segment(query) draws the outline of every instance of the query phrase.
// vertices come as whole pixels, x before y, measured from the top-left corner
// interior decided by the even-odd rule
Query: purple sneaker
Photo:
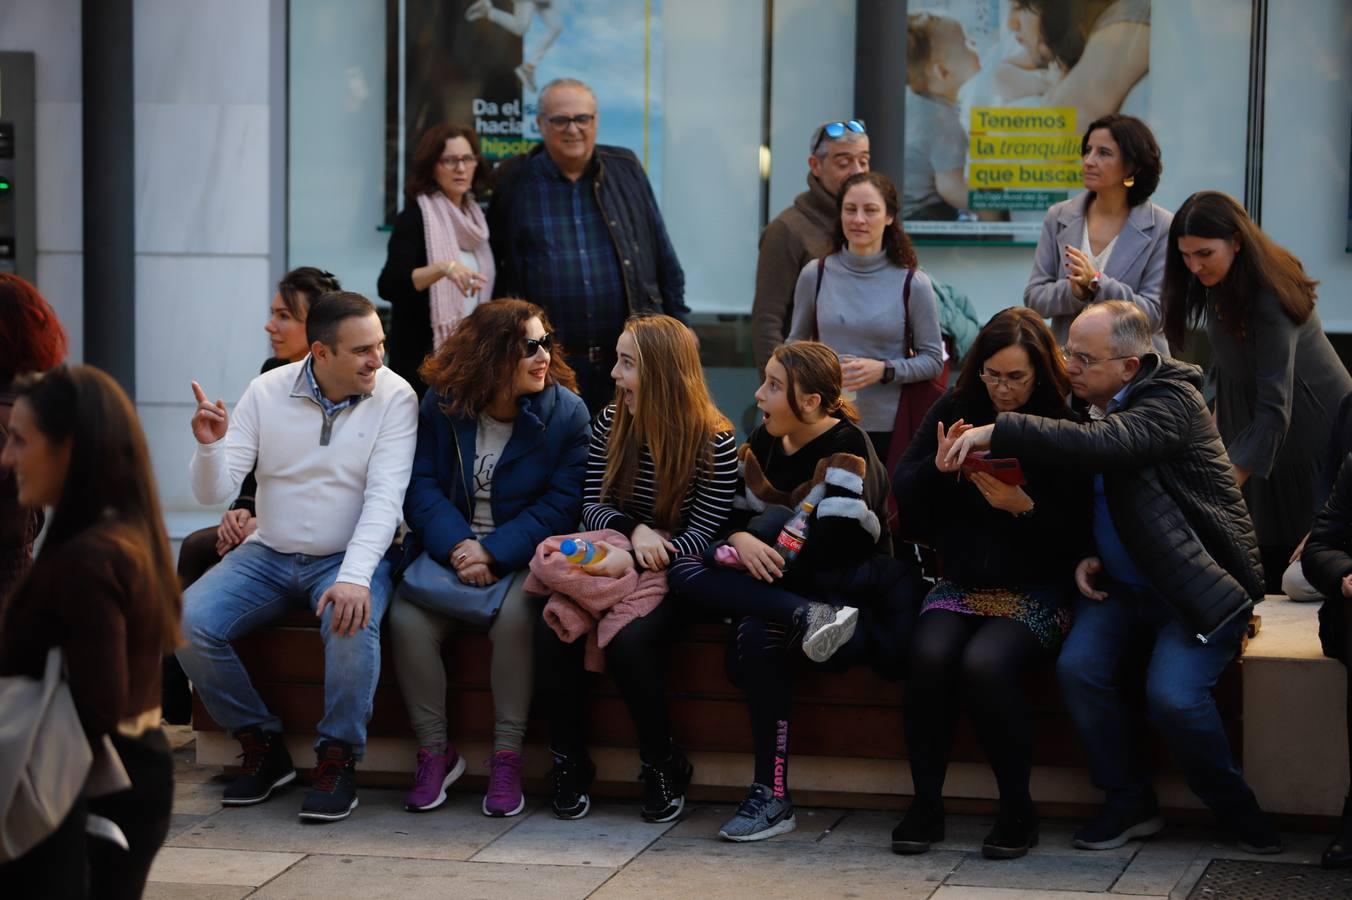
[[[523,811],[525,804],[522,788],[521,772],[523,761],[520,754],[511,750],[500,750],[489,760],[490,774],[489,786],[482,807],[484,815],[492,817],[502,817],[515,816]]]
[[[467,764],[449,743],[444,754],[438,754],[425,747],[418,750],[414,789],[406,796],[405,809],[411,812],[422,812],[436,809],[446,801],[446,789],[464,773]]]

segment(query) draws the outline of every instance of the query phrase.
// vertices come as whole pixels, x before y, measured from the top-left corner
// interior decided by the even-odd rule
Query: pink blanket
[[[562,541],[570,538],[594,542],[603,541],[626,550],[631,550],[631,543],[616,530],[603,530],[547,538],[537,547],[524,588],[527,593],[550,596],[543,613],[545,621],[564,642],[571,643],[584,636],[587,640],[585,663],[587,671],[604,672],[603,649],[626,624],[649,613],[661,603],[668,590],[666,571],[653,572],[633,570],[618,578],[590,575],[568,561],[559,549]]]

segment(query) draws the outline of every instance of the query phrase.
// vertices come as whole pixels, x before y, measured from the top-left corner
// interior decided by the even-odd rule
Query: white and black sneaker
[[[595,777],[595,764],[584,754],[576,754],[572,758],[552,751],[554,765],[548,776],[554,787],[552,809],[557,818],[567,820],[584,818],[590,809],[589,789]]]
[[[260,803],[268,799],[274,791],[294,781],[297,774],[281,733],[246,727],[235,735],[242,747],[240,773],[224,790],[221,801],[223,806],[244,806]]]
[[[858,617],[858,609],[847,606],[837,607],[817,602],[810,602],[795,612],[795,621],[803,631],[802,648],[807,657],[817,663],[825,662],[853,637]]]
[[[693,775],[693,767],[682,751],[673,744],[670,755],[666,761],[653,765],[644,763],[638,777],[646,783],[644,803],[641,812],[643,818],[650,822],[668,822],[678,817],[683,810],[686,792]]]
[[[324,740],[319,745],[312,789],[303,803],[299,816],[303,822],[331,822],[346,818],[358,805],[355,787],[355,758],[351,746],[345,742],[337,740]]]
[[[753,782],[746,798],[739,807],[735,815],[726,822],[719,831],[719,837],[725,840],[737,842],[759,841],[796,830],[796,820],[792,803],[787,797],[776,797],[768,786]]]

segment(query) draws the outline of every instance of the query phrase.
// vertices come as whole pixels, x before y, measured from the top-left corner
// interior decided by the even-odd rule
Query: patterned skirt
[[[1053,588],[1013,589],[1005,588],[965,588],[941,578],[923,601],[921,614],[932,609],[941,609],[965,615],[1005,617],[1023,623],[1046,649],[1055,653],[1073,623],[1070,606],[1064,602],[1066,592]]]

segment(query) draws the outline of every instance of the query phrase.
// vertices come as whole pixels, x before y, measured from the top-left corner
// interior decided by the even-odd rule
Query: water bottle
[[[583,567],[604,559],[607,554],[606,549],[586,540],[574,539],[568,539],[561,543],[560,550],[569,562]]]
[[[809,518],[814,508],[814,504],[803,502],[793,516],[783,527],[776,540],[775,549],[784,561],[785,572],[799,555],[806,541],[809,528]]]

